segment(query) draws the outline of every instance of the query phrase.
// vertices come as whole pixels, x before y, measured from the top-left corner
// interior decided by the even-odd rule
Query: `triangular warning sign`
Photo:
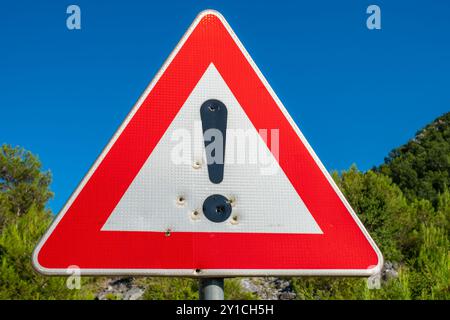
[[[258,275],[369,275],[380,271],[383,256],[275,94],[225,20],[218,12],[207,10],[199,15],[96,162],[47,232],[34,252],[33,263],[37,270],[46,274],[66,274],[67,268],[77,266],[83,274],[122,274],[212,276]],[[210,150],[213,144],[224,147]]]

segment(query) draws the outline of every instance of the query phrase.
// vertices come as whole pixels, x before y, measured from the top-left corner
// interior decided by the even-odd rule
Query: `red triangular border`
[[[181,42],[110,143],[36,249],[34,255],[34,265],[40,272],[52,274],[64,273],[67,266],[76,265],[86,274],[109,274],[122,273],[180,275],[208,275],[223,274],[238,275],[281,274],[368,275],[378,271],[382,262],[381,254],[283,107],[221,15],[212,10],[200,14]],[[132,232],[100,231],[103,225],[149,156],[210,63],[214,64],[255,127],[267,129],[280,128],[280,147],[279,164],[319,225],[324,234],[201,233],[175,232],[168,238],[161,232]]]

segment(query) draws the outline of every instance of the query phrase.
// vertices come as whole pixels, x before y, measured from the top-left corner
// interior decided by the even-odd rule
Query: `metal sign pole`
[[[206,278],[202,279],[199,279],[199,299],[202,300],[224,300],[224,278]]]

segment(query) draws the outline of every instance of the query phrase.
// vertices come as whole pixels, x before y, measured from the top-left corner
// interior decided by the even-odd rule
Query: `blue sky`
[[[328,170],[344,170],[354,163],[363,171],[381,163],[391,149],[404,143],[419,129],[438,116],[450,110],[450,2],[446,1],[273,1],[126,1],[24,1],[18,0],[0,3],[0,142],[24,147],[39,155],[45,168],[52,171],[54,179],[52,186],[55,196],[49,206],[57,212],[69,197],[197,14],[205,8],[217,9],[225,16]],[[81,30],[71,31],[66,28],[66,7],[76,3],[81,9]],[[382,30],[366,29],[366,9],[372,3],[381,7]]]

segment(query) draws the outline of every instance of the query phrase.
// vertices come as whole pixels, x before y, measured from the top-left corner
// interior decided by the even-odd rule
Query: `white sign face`
[[[175,232],[245,232],[276,233],[322,233],[318,225],[280,167],[268,147],[252,124],[213,64],[208,68],[147,160],[109,217],[102,229],[113,231],[149,231],[160,232],[168,228]],[[204,143],[199,111],[199,107],[203,102],[214,98],[220,100],[228,107],[228,118],[226,138],[224,180],[218,184],[211,183],[208,176]],[[234,200],[232,211],[237,220],[230,219],[225,223],[216,223],[209,220],[201,214],[203,202],[210,194],[221,194]],[[177,203],[177,194],[183,196],[184,204]],[[195,220],[192,214],[195,210],[200,214]],[[256,158],[250,162],[250,157]],[[241,149],[244,154],[242,159]]]

